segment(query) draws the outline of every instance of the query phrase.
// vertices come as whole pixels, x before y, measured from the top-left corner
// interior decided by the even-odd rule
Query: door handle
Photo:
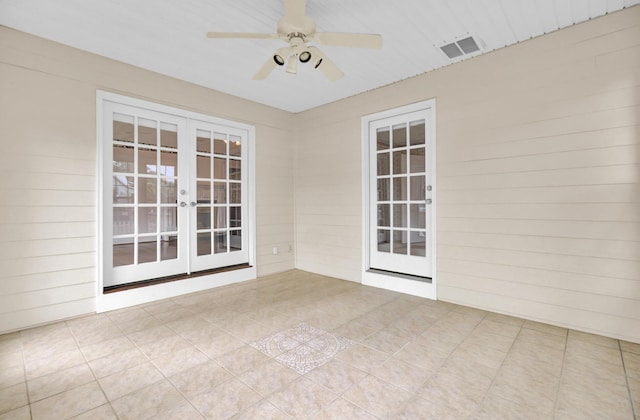
[[[193,201],[191,203],[190,201],[190,206],[193,207],[195,207],[197,204],[197,202]]]
[[[180,207],[186,207],[187,205],[187,203],[183,201],[184,202],[180,202]]]
[[[430,204],[432,203],[432,199],[426,199],[425,202],[426,204]]]

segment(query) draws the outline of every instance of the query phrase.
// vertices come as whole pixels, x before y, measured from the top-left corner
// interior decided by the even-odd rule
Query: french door
[[[245,263],[249,262],[248,230],[247,153],[248,132],[240,128],[106,100],[103,105],[102,168],[102,248],[103,286],[107,287]]]
[[[433,193],[432,170],[432,144],[431,109],[425,109],[373,120],[369,122],[368,130],[369,170],[369,219],[369,254],[369,269],[409,275],[426,279],[432,277],[433,260],[432,255],[432,223]]]

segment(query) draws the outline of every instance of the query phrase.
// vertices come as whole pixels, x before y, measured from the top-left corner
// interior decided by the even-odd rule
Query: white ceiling
[[[469,34],[481,41],[485,53],[640,3],[640,0],[337,0],[307,0],[307,14],[316,21],[318,31],[378,33],[383,36],[383,50],[369,50],[324,46],[320,48],[345,72],[345,78],[332,83],[309,65],[300,65],[297,76],[289,74],[277,67],[265,81],[253,81],[252,76],[275,49],[285,45],[281,40],[215,40],[204,37],[207,31],[276,32],[277,23],[283,13],[282,0],[26,0],[0,0],[0,24],[153,71],[292,112],[299,112],[417,75],[452,63],[438,47]]]

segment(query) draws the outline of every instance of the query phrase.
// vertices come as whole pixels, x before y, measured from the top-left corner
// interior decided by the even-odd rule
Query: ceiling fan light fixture
[[[274,61],[277,65],[282,66],[285,64],[285,61],[283,57],[277,54],[276,53],[273,57]]]
[[[303,52],[299,54],[299,61],[302,63],[306,63],[311,60],[312,57],[310,52],[308,51],[303,51]]]
[[[289,60],[287,64],[286,71],[287,72],[291,74],[297,74],[298,57],[296,55],[292,55]]]

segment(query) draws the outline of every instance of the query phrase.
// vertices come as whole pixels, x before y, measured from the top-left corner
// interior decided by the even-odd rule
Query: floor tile
[[[351,321],[333,330],[334,333],[356,342],[361,342],[374,333],[376,330],[372,328],[366,326],[356,321]]]
[[[107,397],[111,401],[155,383],[163,379],[162,375],[154,365],[150,363],[145,363],[138,366],[107,376],[100,379],[99,382]]]
[[[31,404],[32,416],[34,420],[47,419],[51,419],[55,420],[72,417],[83,413],[106,403],[107,401],[98,383],[94,381],[89,383]]]
[[[15,366],[9,367],[6,365],[0,364],[3,367],[0,370],[0,389],[4,388],[24,382],[25,382],[26,376],[25,378],[24,368],[22,364]]]
[[[260,395],[237,379],[232,379],[219,385],[211,391],[203,394],[199,394],[191,398],[190,401],[201,414],[207,418],[216,419],[228,419],[240,413],[262,399]]]
[[[221,333],[210,339],[209,340],[205,339],[194,341],[193,344],[201,351],[206,354],[211,358],[216,358],[239,349],[245,346],[245,343],[225,332],[221,332]]]
[[[172,353],[166,353],[160,356],[153,358],[152,361],[165,376],[170,376],[205,362],[205,361],[210,360],[206,355],[194,347],[189,346],[175,351]]]
[[[374,349],[390,354],[394,353],[410,341],[408,337],[398,335],[395,331],[389,330],[390,326],[373,334],[363,341],[363,344]]]
[[[414,393],[421,388],[428,378],[432,376],[433,372],[407,363],[392,357],[386,361],[379,367],[371,371],[371,374],[382,380],[405,390],[409,392]]]
[[[0,411],[0,420],[31,420],[31,415],[30,408],[27,404],[25,406],[9,411],[3,414],[2,415]]]
[[[0,414],[8,412],[28,404],[28,400],[26,382],[21,383],[0,389]]]
[[[276,361],[267,361],[267,362],[239,376],[238,379],[257,392],[264,397],[266,397],[284,387],[295,380],[300,376],[297,372],[284,366]]]
[[[269,402],[287,414],[295,418],[310,418],[333,402],[338,396],[327,389],[304,377],[301,377],[281,390],[268,397]]]
[[[432,301],[294,270],[251,281],[121,310],[78,318],[0,336],[0,420],[32,418],[140,419],[265,418],[415,419],[608,418],[633,418],[632,406],[640,413],[640,345],[439,301]]]
[[[625,341],[620,340],[620,346],[623,351],[632,353],[636,354],[640,354],[640,344],[638,343],[633,343]]]
[[[7,353],[14,353],[22,351],[22,338],[20,332],[11,333],[0,335],[0,356]]]
[[[476,418],[484,420],[528,418],[535,419],[553,419],[553,414],[546,411],[540,411],[534,407],[526,406],[519,401],[517,402],[506,399],[496,394],[492,394],[484,400],[480,409],[472,418]]]
[[[568,329],[543,323],[534,321],[526,320],[523,325],[523,328],[545,333],[555,335],[562,337],[566,337],[568,333]]]
[[[108,403],[93,409],[85,412],[75,417],[74,416],[74,420],[118,420],[118,419],[110,404]]]
[[[246,409],[233,418],[236,420],[253,420],[257,419],[266,420],[288,420],[292,418],[267,401],[263,400]]]
[[[459,420],[468,418],[472,418],[468,413],[467,407],[451,406],[445,401],[441,400],[430,401],[415,397],[406,403],[393,415],[392,419],[405,420],[427,419],[450,420]]]
[[[81,351],[84,355],[87,361],[90,361],[116,353],[132,349],[135,345],[126,337],[122,336],[106,340],[99,343],[81,347]]]
[[[388,354],[368,347],[360,344],[354,344],[348,349],[337,354],[336,359],[343,361],[361,370],[368,372],[376,368],[389,358]]]
[[[421,388],[415,393],[420,397],[429,401],[440,400],[449,405],[459,406],[461,410],[466,407],[465,411],[475,408],[475,405],[480,403],[487,393],[492,383],[492,378],[487,377],[477,370],[471,369],[461,368],[452,363],[447,363],[438,373],[429,378]]]
[[[82,353],[78,348],[54,355],[55,357],[30,360],[25,360],[25,370],[27,379],[31,379],[49,374],[61,370],[82,364],[86,362]]]
[[[34,402],[68,390],[93,381],[95,379],[88,365],[86,363],[33,379],[28,381],[29,395],[30,402]]]
[[[139,345],[139,349],[148,357],[152,359],[168,354],[172,354],[175,352],[192,345],[188,341],[178,335],[174,335],[172,334],[160,339],[145,344]]]
[[[187,402],[173,386],[166,380],[162,380],[151,385],[111,402],[113,408],[120,420],[134,420],[152,418],[158,418],[172,411],[181,409]]]
[[[561,386],[556,411],[556,418],[582,418],[633,419],[632,407],[629,400],[628,395],[612,394],[605,390],[594,390],[583,388],[569,387],[571,388]]]
[[[434,352],[429,348],[418,344],[415,342],[411,342],[405,346],[394,355],[394,358],[416,366],[426,371],[435,372],[444,362],[448,358],[441,353]]]
[[[339,360],[334,359],[315,369],[305,375],[305,377],[337,394],[341,394],[366,377],[367,373]]]
[[[136,345],[141,346],[145,344],[154,342],[159,340],[165,338],[175,335],[175,333],[171,330],[165,326],[161,325],[159,326],[153,327],[129,334],[128,335],[129,337]]]
[[[338,398],[314,417],[314,420],[332,420],[336,419],[355,420],[357,419],[362,420],[375,420],[379,418],[376,417],[350,402],[342,398]]]
[[[169,379],[173,384],[185,397],[190,398],[196,395],[209,392],[217,386],[233,377],[229,372],[213,361],[207,361],[207,362],[197,365],[172,376]]]
[[[592,344],[610,348],[615,350],[619,350],[618,340],[611,338],[593,334],[573,330],[569,330],[568,335],[568,340],[570,341],[574,340],[581,341]]]
[[[7,352],[3,353],[0,353],[0,366],[7,367],[23,366],[24,360],[22,355],[22,351],[19,349],[16,351]]]
[[[276,357],[275,359],[283,365],[291,369],[301,375],[305,374],[321,366],[331,360],[333,357],[306,344],[301,344],[301,345],[291,350]]]
[[[101,378],[139,365],[147,362],[150,360],[137,348],[132,348],[132,349],[112,354],[89,362],[90,367],[97,378]]]
[[[245,346],[219,357],[214,360],[234,375],[239,375],[249,370],[252,370],[272,359],[259,351],[247,345]]]
[[[373,376],[369,376],[358,383],[343,394],[342,397],[367,411],[372,414],[381,418],[388,418],[399,410],[413,395],[410,393],[381,380]]]

